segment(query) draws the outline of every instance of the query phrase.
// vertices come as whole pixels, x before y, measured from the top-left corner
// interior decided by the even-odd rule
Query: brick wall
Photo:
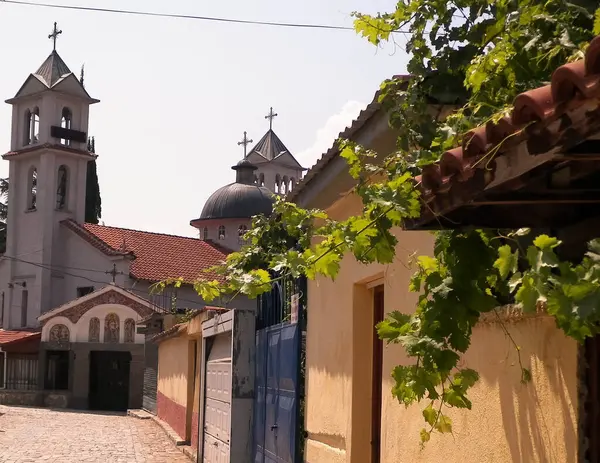
[[[159,418],[169,424],[174,431],[183,439],[186,440],[186,408],[167,397],[158,390],[157,397],[157,414]]]

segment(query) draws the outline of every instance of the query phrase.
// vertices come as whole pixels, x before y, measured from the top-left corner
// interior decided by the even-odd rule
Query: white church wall
[[[74,324],[67,318],[60,315],[50,319],[43,327],[41,338],[42,342],[48,342],[51,329],[55,326],[59,324],[65,325],[69,330],[69,338],[72,343],[77,342],[81,343],[90,342],[89,335],[90,322],[92,318],[99,318],[99,342],[104,343],[105,320],[107,315],[112,314],[116,314],[119,319],[119,343],[125,343],[125,324],[126,320],[131,319],[136,322],[141,318],[134,310],[126,306],[115,304],[103,304],[92,308],[82,315],[82,317]],[[134,333],[134,344],[144,344],[145,340],[145,335]]]
[[[63,256],[64,260],[64,291],[61,297],[62,301],[58,306],[77,297],[77,287],[92,287],[97,290],[112,282],[112,275],[105,273],[113,270],[113,263],[117,265],[116,286],[126,287],[126,283],[129,279],[129,261],[123,258],[111,258],[69,230],[61,227],[61,240],[64,244]]]
[[[125,338],[125,321],[132,318],[136,323],[141,318],[134,310],[129,307],[117,304],[103,304],[92,308],[85,313],[78,321],[75,327],[76,335],[76,342],[89,342],[89,327],[91,318],[98,318],[100,322],[100,334],[99,338],[101,343],[104,343],[105,320],[107,315],[113,313],[117,315],[119,319],[119,342],[124,344]],[[134,334],[134,344],[144,344],[146,337],[142,334]]]
[[[288,166],[281,162],[275,161],[270,162],[264,162],[255,165],[259,168],[255,171],[255,175],[260,179],[262,174],[264,181],[264,186],[273,192],[280,193],[288,193],[291,184],[295,185],[302,176],[302,170],[295,167]],[[288,182],[284,191],[280,191],[282,188],[282,179],[287,178]],[[279,178],[279,186],[277,186],[277,181]]]
[[[29,210],[28,199],[29,196],[28,191],[31,187],[29,176],[34,167],[39,173],[40,167],[39,158],[35,157],[31,157],[15,165],[15,177],[10,178],[12,187],[9,191],[11,203],[14,209],[9,209],[9,213],[14,224],[13,228],[15,236],[12,237],[15,244],[12,257],[28,260],[32,255],[41,251],[42,213],[38,210]],[[25,266],[20,264],[16,267],[15,271],[22,272],[21,268]]]
[[[251,226],[251,220],[242,218],[243,219],[223,219],[205,220],[201,222],[198,222],[199,231],[198,235],[200,239],[204,239],[204,228],[207,228],[208,232],[207,239],[212,241],[217,244],[224,247],[229,250],[236,251],[240,249],[241,245],[239,234],[239,230],[241,226],[246,226],[248,230]],[[221,239],[219,231],[220,227],[224,227],[225,231],[224,239]]]
[[[130,279],[126,288],[136,295],[149,301],[155,304],[162,309],[167,309],[166,305],[168,302],[163,303],[163,297],[159,294],[151,294],[151,288],[154,283],[140,280]],[[192,287],[184,285],[176,289],[177,301],[177,308],[201,309],[206,305],[200,296],[196,293]],[[164,294],[169,294],[168,289]]]

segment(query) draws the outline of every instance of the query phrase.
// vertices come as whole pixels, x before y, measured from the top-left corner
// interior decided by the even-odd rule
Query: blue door
[[[301,346],[299,325],[286,323],[277,325],[257,331],[256,340],[256,391],[254,419],[255,463],[295,463],[298,424],[297,411],[299,389],[298,385],[300,350]]]

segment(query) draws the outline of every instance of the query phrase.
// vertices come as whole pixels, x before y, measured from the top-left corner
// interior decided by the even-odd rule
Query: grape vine
[[[407,44],[409,80],[388,80],[381,85],[381,102],[398,134],[397,150],[383,159],[375,153],[348,141],[340,141],[340,151],[357,183],[353,193],[362,198],[363,213],[338,222],[322,211],[304,209],[278,198],[271,217],[256,217],[246,238],[250,243],[228,257],[227,262],[216,269],[223,277],[221,282],[200,279],[194,287],[206,301],[243,294],[254,297],[269,290],[274,279],[300,275],[337,277],[343,256],[351,253],[360,263],[392,263],[395,257],[397,240],[393,233],[405,220],[418,217],[423,206],[414,176],[426,165],[436,161],[444,151],[459,145],[464,135],[475,126],[508,115],[513,98],[522,92],[545,84],[554,68],[579,57],[593,36],[600,33],[600,13],[594,0],[400,0],[394,12],[371,15],[354,13],[356,31],[375,45],[397,38],[397,30],[410,31]],[[428,442],[433,432],[452,433],[452,422],[445,409],[454,408],[471,409],[468,391],[479,379],[477,371],[459,367],[459,360],[470,346],[472,331],[484,313],[497,311],[500,306],[517,302],[527,314],[543,308],[564,332],[580,342],[598,333],[600,297],[600,240],[589,242],[589,251],[578,264],[561,260],[556,253],[561,241],[548,235],[533,236],[529,229],[512,230],[461,230],[436,232],[433,255],[418,257],[409,290],[420,294],[416,309],[412,315],[395,311],[377,326],[380,337],[388,342],[401,344],[413,362],[393,369],[393,397],[406,406],[425,401],[423,415],[426,425],[421,431],[421,442]],[[522,382],[531,381],[531,373],[520,364]]]

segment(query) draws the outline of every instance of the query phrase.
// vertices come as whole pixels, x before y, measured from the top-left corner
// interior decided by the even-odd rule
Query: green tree
[[[8,178],[4,179],[0,179],[0,253],[4,253],[6,248],[7,224],[7,207],[8,185]]]
[[[371,163],[377,154],[343,140],[341,150],[357,183],[355,191],[363,201],[363,214],[340,221],[331,220],[324,211],[306,210],[278,199],[271,218],[256,218],[247,236],[251,243],[228,257],[226,264],[216,269],[227,276],[226,284],[199,279],[195,287],[205,300],[242,293],[253,297],[269,289],[275,273],[279,278],[303,274],[312,279],[319,275],[336,278],[343,255],[352,254],[359,262],[393,263],[397,241],[391,229],[420,214],[421,204],[414,176],[422,167],[438,160],[443,152],[460,144],[462,137],[473,127],[508,115],[515,95],[545,84],[557,66],[583,57],[583,51],[595,34],[600,34],[600,11],[594,12],[598,3],[586,0],[400,0],[392,12],[373,15],[354,13],[356,31],[376,46],[405,35],[410,81],[389,80],[383,83],[381,101],[390,114],[390,122],[399,133],[397,150],[379,163]],[[401,344],[414,362],[394,368],[392,395],[407,406],[424,401],[422,443],[430,439],[432,432],[452,432],[452,422],[445,412],[447,408],[472,408],[467,392],[478,380],[477,372],[459,367],[460,356],[469,348],[472,330],[483,312],[492,312],[510,300],[520,303],[525,311],[535,311],[542,301],[564,332],[580,341],[600,331],[600,241],[591,241],[590,251],[578,265],[561,261],[555,252],[561,242],[545,234],[531,239],[531,244],[524,249],[520,241],[530,230],[462,230],[437,232],[433,256],[419,256],[409,290],[421,294],[414,314],[395,312],[377,327],[380,337],[388,342]],[[457,110],[443,119],[431,107],[431,101],[454,104]],[[522,382],[530,381],[530,372],[520,364]]]
[[[97,167],[96,160],[88,161],[87,168],[85,210],[85,222],[89,223],[98,224],[101,217],[101,201],[100,190],[97,172]],[[88,138],[88,151],[95,154],[95,137]]]

